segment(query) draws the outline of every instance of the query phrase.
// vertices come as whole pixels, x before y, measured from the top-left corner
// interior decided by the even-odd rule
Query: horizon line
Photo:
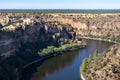
[[[83,9],[73,9],[75,8],[71,9],[61,9],[63,8],[59,9],[55,9],[57,8],[51,9],[44,8],[46,9],[42,8],[44,9],[34,9],[30,8],[32,9],[28,8],[23,8],[19,9],[21,8],[15,9],[11,9],[7,8],[9,9],[5,8],[7,9],[0,9],[1,10],[26,10],[26,9],[30,10],[120,10],[120,9],[111,8],[111,9],[110,8],[106,9],[108,8],[104,9],[105,8],[101,9],[103,8],[99,9],[101,8],[97,9],[88,9],[90,8],[86,9],[87,8]]]

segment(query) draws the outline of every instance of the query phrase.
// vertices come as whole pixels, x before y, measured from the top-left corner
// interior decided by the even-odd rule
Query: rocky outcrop
[[[0,28],[3,28],[2,24],[0,24]]]
[[[6,13],[1,13],[0,20],[0,53],[1,51],[0,55],[7,55],[12,53],[10,52],[15,52],[19,50],[22,47],[20,46],[24,46],[21,51],[28,50],[26,51],[33,52],[30,50],[33,50],[34,51],[38,45],[42,47],[46,47],[44,46],[47,45],[53,44],[57,46],[58,45],[68,43],[73,40],[74,42],[74,40],[78,41],[79,40],[75,38],[79,38],[81,36],[94,37],[115,40],[120,36],[120,18],[119,14],[77,14],[62,14],[57,13],[51,14],[39,14],[25,13],[27,14],[21,13],[12,13],[4,14]],[[34,46],[34,47],[32,46],[33,44]],[[117,39],[118,40],[120,39]]]
[[[5,24],[4,22],[4,26],[0,29],[0,54],[1,56],[5,56],[6,57],[11,55],[12,54],[16,53],[16,51],[24,51],[31,52],[31,53],[35,51],[35,50],[39,48],[43,48],[47,46],[48,45],[53,45],[58,46],[58,45],[67,43],[71,40],[74,40],[75,36],[75,32],[74,32],[72,27],[71,25],[61,24],[55,25],[55,23],[53,22],[48,22],[42,23],[42,21],[35,21],[39,19],[36,19],[36,16],[34,19],[31,15],[29,19],[23,19],[16,17],[12,16],[14,17],[10,17],[11,21]],[[19,22],[22,20],[23,20],[23,22]]]
[[[120,34],[120,26],[119,28],[120,24],[120,18],[119,14],[79,14],[73,15],[75,14],[71,15],[73,14],[69,15],[62,15],[61,17],[57,17],[56,20],[61,22],[70,24],[75,28],[77,29],[78,34],[83,35],[88,35],[99,36],[97,37],[101,36],[102,37],[107,35],[110,36],[119,36]]]

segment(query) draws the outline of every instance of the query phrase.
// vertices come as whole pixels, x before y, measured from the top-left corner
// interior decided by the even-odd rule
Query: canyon
[[[83,40],[81,39],[85,37],[87,37],[101,39],[107,39],[105,40],[120,42],[120,14],[118,13],[94,13],[96,14],[90,13],[0,13],[0,63],[9,57],[18,53],[26,54],[30,53],[33,54],[37,52],[38,52],[38,50],[45,48],[48,46],[55,46],[57,47],[63,44],[70,44],[71,42],[78,43]],[[110,57],[115,63],[115,64],[119,64],[119,54],[114,55],[113,57],[117,57],[118,58],[116,63],[115,60],[117,59],[114,58],[114,59],[108,54],[112,54],[113,53],[108,53],[107,58],[109,58]],[[103,72],[99,72],[99,74],[105,73]],[[90,74],[86,76],[91,76],[91,74]],[[117,67],[117,71],[119,68],[120,67]],[[119,52],[120,51],[116,52],[119,53]],[[117,48],[119,47],[118,45]],[[104,77],[100,78],[101,79]]]
[[[88,37],[94,37],[98,38],[109,39],[115,41],[119,41],[118,37],[120,37],[120,14],[118,13],[113,13],[115,14],[110,13],[104,14],[106,13],[100,14],[85,14],[79,13],[81,14],[73,13],[52,13],[40,13],[42,14],[35,13],[37,14],[29,13],[5,13],[1,13],[0,18],[0,53],[1,51],[0,55],[3,56],[8,56],[15,53],[17,51],[18,51],[21,46],[25,46],[25,44],[30,43],[31,45],[35,43],[40,43],[38,44],[45,42],[43,43],[51,42],[45,45],[53,44],[56,45],[63,44],[58,42],[58,37],[63,38],[75,39],[77,40],[78,38],[87,36]],[[30,51],[32,50],[29,48],[25,50]],[[26,46],[26,48],[29,47],[30,46]],[[37,46],[36,44],[35,46]],[[30,47],[32,48],[34,47]]]

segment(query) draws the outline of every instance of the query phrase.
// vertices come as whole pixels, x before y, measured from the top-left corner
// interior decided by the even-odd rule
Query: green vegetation
[[[94,58],[98,57],[98,50],[96,49],[94,53]]]
[[[39,58],[38,57],[36,54],[31,54],[25,53],[27,54],[20,53],[22,54],[17,54],[8,58],[7,59],[0,63],[0,80],[16,80],[17,77],[20,76],[20,73],[24,65],[31,62],[32,61]]]
[[[84,74],[82,75],[86,74],[90,74],[91,72],[92,71],[88,69],[90,68],[95,64],[98,64],[100,66],[98,67],[97,67],[94,69],[95,71],[100,68],[104,66],[105,66],[106,62],[104,65],[97,63],[97,60],[101,59],[99,58],[101,57],[105,54],[99,54],[97,48],[94,53],[93,58],[91,54],[90,54],[88,58],[83,59],[82,63],[80,67],[80,70],[81,74]],[[91,78],[86,76],[84,76],[87,80],[91,80]],[[92,63],[93,65],[91,65]]]
[[[88,60],[88,62],[91,62],[93,59],[92,55],[90,53]]]
[[[80,67],[80,72],[83,73],[85,72],[90,73],[90,72],[87,68],[88,65],[93,59],[92,55],[89,55],[89,58],[87,58],[83,59],[82,63]]]
[[[77,43],[65,44],[58,47],[50,46],[49,46],[46,48],[39,51],[38,53],[40,56],[44,56],[48,54],[62,51],[66,51],[66,50],[78,48],[79,46],[84,45],[85,47],[86,43],[83,42],[79,44]]]
[[[120,36],[111,36],[110,34],[98,36],[95,36],[91,34],[87,34],[89,35],[84,35],[84,36],[92,38],[97,38],[109,40],[113,41],[120,42]]]
[[[120,42],[120,36],[116,36],[118,37],[115,37],[115,40],[118,42]]]
[[[95,14],[96,13],[98,14],[103,13],[101,14],[108,13],[120,13],[120,10],[118,9],[75,9],[77,10],[73,9],[2,9],[1,8],[0,13],[82,13],[86,14],[91,13]]]
[[[98,52],[96,49],[93,55],[93,59],[91,55],[90,54],[89,58],[85,58],[82,63],[80,67],[80,71],[83,77],[87,80],[100,80],[104,79],[105,80],[109,80],[111,78],[113,80],[119,80],[119,75],[120,71],[119,66],[119,58],[118,58],[119,56],[115,54],[119,54],[118,48],[119,50],[119,44],[114,45],[113,47],[109,47],[111,48],[105,50],[102,54],[98,54]]]
[[[88,77],[87,80],[92,80],[91,77]]]
[[[82,72],[83,70],[84,72],[87,66],[88,60],[86,57],[85,60],[84,58],[80,67],[80,71]]]
[[[52,53],[55,54],[58,52],[70,50],[68,49],[74,49],[78,48],[82,46],[85,46],[86,44],[85,42],[81,42],[81,43],[78,44],[78,43],[65,44],[58,47],[53,46],[49,46],[46,48],[39,51],[35,54],[31,53],[19,53],[8,58],[0,63],[0,80],[16,80],[17,77],[20,76],[21,71],[22,71],[24,66],[29,63],[34,61],[35,60],[36,60],[44,56],[48,56],[47,55]]]
[[[107,49],[101,54],[100,53],[99,55],[98,50],[95,50],[92,58],[92,55],[89,55],[89,57],[84,59],[82,62],[81,66],[80,67],[80,71],[82,75],[83,73],[84,77],[85,78],[88,80],[92,80],[90,76],[92,75],[93,78],[95,76],[94,72],[102,68],[107,65],[107,64],[109,61],[110,60],[105,58],[106,56],[106,54],[104,54],[110,50],[108,49]],[[95,79],[97,79],[96,76]],[[114,52],[116,51],[112,51]],[[115,53],[113,53],[113,54],[114,54]]]

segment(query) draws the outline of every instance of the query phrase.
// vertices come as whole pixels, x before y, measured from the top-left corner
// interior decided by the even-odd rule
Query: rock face
[[[1,29],[3,27],[1,23],[0,26]]]
[[[33,52],[38,48],[43,48],[47,46],[48,45],[53,45],[57,46],[61,44],[63,44],[69,40],[69,39],[74,40],[75,36],[75,32],[72,30],[74,30],[72,26],[71,25],[61,24],[57,24],[59,22],[56,22],[56,25],[54,22],[45,22],[41,21],[41,18],[38,22],[38,18],[37,20],[36,16],[30,16],[28,19],[28,16],[21,15],[20,17],[18,16],[8,16],[9,18],[9,22],[6,23],[2,22],[4,20],[1,20],[1,24],[3,24],[3,27],[0,28],[0,56],[2,56],[6,57],[11,55],[15,53],[20,50],[22,51]],[[27,16],[27,20],[26,18]],[[7,19],[8,21],[8,18]]]
[[[52,44],[56,46],[60,44],[69,43],[68,39],[69,40],[77,40],[76,38],[81,35],[82,36],[92,36],[103,38],[113,39],[112,38],[120,36],[120,15],[118,14],[58,14],[39,14],[25,13],[27,14],[21,13],[12,13],[4,14],[6,13],[1,13],[0,18],[0,55],[3,56],[8,56],[14,53],[20,49],[21,49],[22,46],[22,51],[26,50],[30,52],[34,51],[39,45],[39,49],[41,47],[45,47],[45,45],[50,45]]]
[[[83,35],[88,35],[99,36],[97,37],[101,36],[102,36],[102,37],[107,35],[110,36],[119,36],[120,34],[120,26],[119,28],[120,24],[120,18],[119,14],[80,14],[74,15],[75,14],[71,15],[62,15],[62,16],[57,18],[57,20],[61,22],[70,24],[75,28],[77,29],[78,34],[85,36]]]

